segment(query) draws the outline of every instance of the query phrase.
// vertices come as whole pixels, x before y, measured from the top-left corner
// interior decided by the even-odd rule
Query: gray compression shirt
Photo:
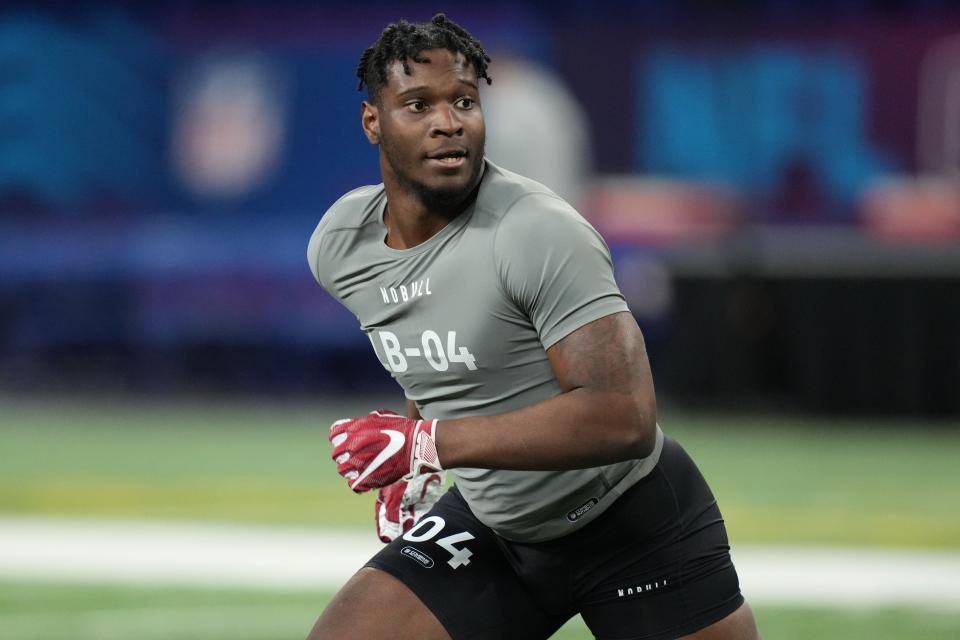
[[[311,269],[320,284],[356,316],[382,364],[416,404],[423,418],[438,419],[496,415],[525,407],[562,393],[545,351],[576,329],[607,315],[629,310],[615,282],[609,250],[599,234],[567,203],[540,184],[500,168],[487,161],[476,201],[435,235],[416,247],[398,251],[387,246],[383,215],[387,198],[382,185],[362,187],[345,195],[326,212],[309,242],[308,257]],[[624,491],[649,472],[658,460],[663,437],[658,427],[656,448],[650,457],[593,468],[561,471],[527,471],[462,468],[452,469],[462,494],[477,518],[506,539],[534,542],[566,535],[598,516]]]

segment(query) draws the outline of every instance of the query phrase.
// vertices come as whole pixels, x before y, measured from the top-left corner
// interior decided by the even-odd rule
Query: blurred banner
[[[686,402],[873,413],[960,415],[960,48],[960,13],[947,2],[904,2],[894,12],[872,2],[792,4],[775,0],[704,9],[703,3],[494,3],[448,7],[448,14],[476,34],[493,58],[488,116],[490,158],[543,181],[577,205],[611,243],[622,288],[647,335],[660,390]],[[353,317],[314,284],[304,261],[307,238],[327,207],[345,191],[379,181],[377,157],[360,132],[355,70],[360,55],[391,19],[429,20],[434,5],[371,3],[352,8],[325,2],[166,3],[136,8],[93,2],[80,6],[12,3],[0,11],[0,388],[15,393],[50,390],[337,392],[390,384]]]

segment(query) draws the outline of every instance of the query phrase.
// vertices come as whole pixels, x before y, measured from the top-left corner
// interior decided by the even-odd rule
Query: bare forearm
[[[444,420],[437,432],[437,445],[441,462],[446,468],[465,467],[541,470],[583,468],[648,456],[653,449],[655,438],[655,406],[639,407],[635,396],[580,388],[519,410],[497,416]]]

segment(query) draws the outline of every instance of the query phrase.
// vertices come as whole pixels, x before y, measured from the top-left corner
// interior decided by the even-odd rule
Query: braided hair
[[[358,91],[366,86],[370,100],[379,105],[383,89],[387,81],[387,66],[395,61],[400,61],[407,76],[411,74],[408,58],[418,63],[430,62],[418,54],[429,49],[446,49],[453,53],[461,53],[476,71],[478,79],[483,78],[489,84],[493,81],[487,73],[487,67],[490,59],[479,42],[468,32],[439,12],[427,23],[410,23],[404,19],[388,24],[376,41],[363,52],[356,73],[359,80]]]

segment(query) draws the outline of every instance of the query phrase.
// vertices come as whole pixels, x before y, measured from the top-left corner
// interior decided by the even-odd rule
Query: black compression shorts
[[[391,574],[407,585],[436,616],[454,640],[507,639],[547,639],[568,619],[579,612],[596,638],[611,640],[665,640],[692,633],[729,615],[743,603],[722,517],[711,491],[694,463],[679,444],[667,437],[658,465],[590,524],[566,537],[539,543],[520,543],[503,539],[476,519],[455,487],[410,531],[388,545],[366,564]]]

